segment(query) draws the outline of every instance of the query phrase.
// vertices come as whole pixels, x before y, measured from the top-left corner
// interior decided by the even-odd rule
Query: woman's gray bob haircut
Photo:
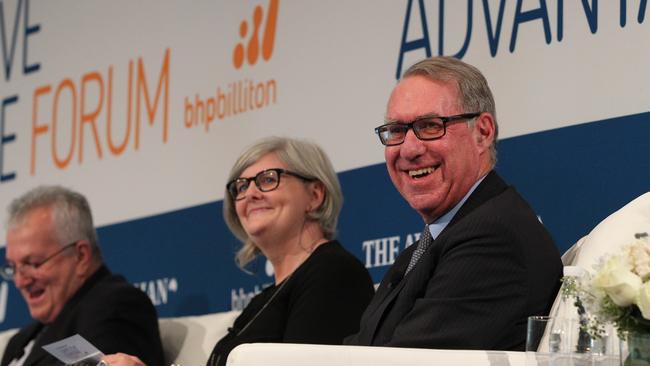
[[[343,202],[343,198],[339,181],[331,163],[324,151],[316,144],[305,140],[283,137],[269,137],[261,140],[246,149],[237,160],[231,170],[227,181],[229,182],[239,177],[243,171],[267,154],[274,153],[285,164],[289,170],[308,178],[312,178],[322,183],[325,188],[324,200],[321,206],[307,213],[307,219],[318,221],[326,238],[330,240],[335,237],[338,218]],[[236,213],[234,201],[226,188],[224,198],[223,213],[225,221],[232,232],[243,244],[236,256],[236,263],[242,269],[256,257],[260,252],[247,235]]]

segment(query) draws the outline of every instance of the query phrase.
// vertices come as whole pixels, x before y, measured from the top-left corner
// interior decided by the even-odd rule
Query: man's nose
[[[404,158],[411,160],[416,158],[424,153],[426,150],[425,142],[421,140],[417,137],[412,129],[409,129],[405,135],[404,141],[400,148],[400,155]]]
[[[15,286],[19,289],[21,289],[29,285],[33,280],[33,278],[29,275],[25,275],[23,271],[17,268],[14,275],[14,280]]]

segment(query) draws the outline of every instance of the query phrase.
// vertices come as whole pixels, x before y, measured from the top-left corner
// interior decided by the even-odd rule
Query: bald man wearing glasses
[[[495,173],[497,128],[494,100],[485,77],[474,67],[452,57],[432,57],[411,66],[393,90],[388,102],[385,122],[375,130],[383,147],[387,169],[394,186],[424,221],[425,227],[419,241],[402,252],[384,278],[362,318],[359,333],[345,340],[347,344],[452,349],[524,350],[527,316],[547,314],[558,288],[562,267],[559,254],[551,237],[527,202]]]
[[[89,205],[85,197],[80,194],[59,186],[42,186],[32,190],[12,202],[8,210],[9,218],[7,225],[6,264],[0,268],[0,275],[8,280],[12,280],[26,301],[31,317],[36,321],[22,329],[9,342],[1,361],[0,366],[23,365],[27,366],[56,365],[61,363],[43,350],[42,346],[78,333],[105,353],[126,352],[145,359],[149,365],[162,365],[163,359],[156,312],[150,300],[144,293],[127,282],[123,277],[112,274],[103,262]]]

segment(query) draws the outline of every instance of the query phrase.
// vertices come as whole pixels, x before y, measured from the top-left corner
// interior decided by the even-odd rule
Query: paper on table
[[[103,353],[77,333],[72,336],[43,346],[43,348],[53,356],[68,365],[73,364],[88,363],[94,365],[100,361]]]

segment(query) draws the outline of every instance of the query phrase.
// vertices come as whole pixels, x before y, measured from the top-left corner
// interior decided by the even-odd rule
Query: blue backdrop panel
[[[650,133],[650,113],[643,113],[501,140],[499,147],[499,159],[497,170],[526,197],[551,232],[562,252],[588,232],[602,219],[637,196],[650,189],[650,161],[647,150]],[[106,261],[114,272],[123,273],[132,282],[147,292],[156,305],[160,316],[192,315],[225,310],[244,306],[247,298],[274,280],[267,272],[264,259],[254,262],[248,275],[235,266],[233,258],[240,245],[227,228],[222,217],[222,202],[218,201],[163,214],[99,228],[99,234]],[[396,252],[403,250],[408,235],[419,232],[423,225],[421,218],[410,208],[393,187],[383,163],[339,173],[345,198],[339,226],[339,240],[368,267],[374,280],[378,283],[390,264],[376,265],[376,247],[370,253],[363,243],[381,238],[400,237]],[[12,315],[1,325],[3,329],[21,326],[29,322],[29,315],[22,299],[14,287],[9,285],[7,313]]]
[[[558,247],[563,251],[591,230],[600,221],[636,197],[650,190],[650,113],[643,113],[532,134],[500,141],[498,171],[526,197],[552,233]]]

